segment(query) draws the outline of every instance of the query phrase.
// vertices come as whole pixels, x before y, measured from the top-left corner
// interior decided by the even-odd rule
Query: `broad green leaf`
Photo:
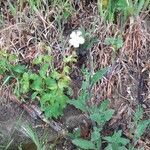
[[[42,78],[46,78],[46,75],[48,71],[49,65],[47,62],[46,64],[42,65],[39,71],[39,73]]]
[[[112,145],[111,144],[107,144],[109,145],[104,149],[107,150],[113,150]]]
[[[29,74],[25,72],[22,77],[21,82],[20,80],[21,85],[21,89],[22,93],[27,93],[29,90]]]
[[[59,89],[64,90],[64,88],[68,87],[68,81],[61,79],[58,81],[58,85]]]
[[[146,129],[148,126],[149,124],[150,126],[150,120],[145,120],[139,123],[135,132],[135,136],[136,138],[140,138],[144,133]]]
[[[59,72],[55,71],[54,70],[51,74],[51,77],[54,79],[59,80],[61,78],[61,74]]]
[[[12,68],[14,72],[19,73],[24,73],[26,71],[26,67],[23,65],[17,65]]]
[[[39,78],[39,76],[37,74],[33,73],[29,73],[29,77],[31,80],[35,80]]]
[[[41,55],[37,56],[35,59],[34,57],[33,64],[37,65],[42,63],[43,57],[43,55]]]
[[[43,58],[44,62],[49,63],[52,61],[52,56],[50,55],[47,55],[43,56]]]
[[[72,140],[72,143],[77,146],[83,149],[90,150],[95,150],[95,144],[94,146],[93,142],[79,138],[77,139]]]
[[[96,72],[93,76],[91,80],[92,85],[93,85],[97,82],[102,79],[107,72],[108,69],[106,68],[104,68]]]
[[[11,62],[14,62],[18,60],[18,59],[17,55],[14,54],[10,54],[8,59],[10,63]]]
[[[52,79],[54,78],[48,77],[45,79],[46,86],[47,84],[48,89],[55,90],[59,89],[58,88],[58,86],[56,80]]]
[[[36,80],[35,79],[31,85],[31,87],[33,90],[41,92],[43,89],[43,84],[41,76],[40,78],[39,76]]]
[[[45,93],[43,92],[41,99],[41,103],[44,104],[48,101],[50,101],[52,98],[52,94],[50,93]]]

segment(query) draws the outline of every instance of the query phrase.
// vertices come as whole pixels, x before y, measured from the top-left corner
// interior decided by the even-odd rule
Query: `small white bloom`
[[[82,32],[77,30],[78,31],[74,31],[70,34],[70,38],[69,43],[70,45],[76,47],[74,48],[78,48],[81,43],[82,45],[85,41],[84,37],[82,36]]]

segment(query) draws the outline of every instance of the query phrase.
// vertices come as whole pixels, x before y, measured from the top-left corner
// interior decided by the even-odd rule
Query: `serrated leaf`
[[[137,123],[139,122],[137,121],[140,121],[142,119],[143,115],[143,110],[141,106],[138,106],[136,109],[134,116],[134,122]]]
[[[17,73],[24,73],[26,71],[26,67],[23,65],[17,65],[13,67],[13,71]]]
[[[49,64],[47,63],[43,65],[42,64],[40,71],[39,69],[39,73],[42,78],[46,78],[47,70],[48,72]]]
[[[30,86],[29,81],[29,74],[25,72],[22,77],[21,82],[20,80],[21,86],[21,92],[23,93],[27,93],[29,90],[29,84]]]
[[[37,65],[42,63],[43,57],[43,55],[41,55],[37,56],[35,59],[34,57],[33,64]]]
[[[71,68],[69,66],[65,66],[63,69],[63,73],[65,74],[69,74]]]
[[[76,139],[72,140],[72,143],[77,146],[83,149],[92,150],[96,149],[95,148],[95,144],[94,146],[93,142],[86,140],[78,138],[79,139]]]
[[[102,79],[107,72],[108,69],[106,68],[104,68],[96,72],[93,76],[91,80],[92,85],[93,85],[97,82]]]
[[[36,80],[39,76],[38,75],[34,73],[30,73],[29,76],[30,79],[32,80]]]
[[[47,55],[43,56],[43,58],[44,62],[48,63],[52,61],[52,56],[50,55]]]
[[[145,120],[139,123],[135,132],[135,136],[136,138],[140,138],[144,133],[146,129],[148,126],[149,124],[150,126],[150,120]]]
[[[51,77],[54,79],[59,80],[61,78],[61,74],[59,72],[55,71],[54,70],[51,74]]]
[[[98,123],[100,125],[103,123],[105,123],[111,119],[114,112],[114,110],[110,109],[104,112],[95,113],[90,115],[90,118],[94,121]]]
[[[127,145],[130,141],[127,139],[122,137],[122,131],[120,130],[116,132],[113,132],[115,133],[111,136],[107,136],[103,138],[103,139],[107,141],[107,142],[112,144],[112,146],[115,145],[118,147],[119,146],[123,146]]]
[[[36,81],[35,79],[31,85],[31,87],[33,90],[41,92],[43,89],[43,84],[42,79],[43,78],[40,77],[36,78]]]
[[[67,102],[72,105],[73,105],[78,109],[79,109],[84,112],[88,111],[87,110],[85,104],[83,103],[79,100],[71,100]]]
[[[59,89],[58,88],[58,86],[56,80],[52,79],[54,78],[49,77],[45,79],[45,82],[48,87],[48,89],[55,90]]]
[[[58,82],[58,86],[60,90],[61,89],[63,92],[64,88],[68,87],[68,81],[64,80],[65,79],[60,79]]]
[[[94,141],[92,142],[99,140],[101,138],[100,135],[100,129],[99,129],[95,127],[94,126],[94,130],[91,135],[91,141]]]
[[[104,111],[108,108],[109,104],[110,103],[108,99],[105,100],[104,99],[100,105],[99,110],[103,112]]]

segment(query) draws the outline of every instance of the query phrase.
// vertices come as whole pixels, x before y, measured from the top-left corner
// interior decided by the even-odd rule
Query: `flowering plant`
[[[82,32],[78,30],[77,31],[73,31],[70,35],[70,37],[69,44],[75,48],[78,48],[80,44],[84,44],[85,40],[83,36],[82,37]]]

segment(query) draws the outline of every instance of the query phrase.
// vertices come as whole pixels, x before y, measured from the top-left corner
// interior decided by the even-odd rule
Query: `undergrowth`
[[[83,113],[86,114],[87,118],[92,122],[92,129],[89,139],[85,139],[81,138],[80,134],[73,133],[73,138],[72,143],[81,149],[90,149],[97,150],[101,149],[110,150],[137,150],[138,141],[140,140],[150,123],[150,120],[144,120],[143,117],[144,112],[141,105],[138,105],[132,118],[132,122],[129,133],[131,136],[130,140],[122,130],[113,131],[112,135],[106,136],[102,134],[105,126],[113,117],[115,111],[108,106],[111,100],[107,99],[103,100],[100,105],[93,105],[89,102],[93,97],[92,90],[95,85],[104,77],[108,70],[105,68],[98,71],[93,75],[91,73],[87,68],[82,70],[84,80],[83,80],[79,95],[76,99],[71,99],[72,90],[70,85],[71,83],[70,73],[78,59],[77,53],[78,49],[67,48],[66,43],[63,38],[64,29],[68,21],[72,16],[76,17],[77,8],[81,9],[80,6],[76,6],[73,1],[65,0],[49,0],[45,1],[35,0],[19,0],[17,1],[7,1],[8,5],[8,12],[11,13],[7,16],[0,14],[1,29],[5,24],[5,17],[14,20],[15,23],[21,22],[23,14],[23,10],[27,7],[29,8],[28,17],[37,16],[46,24],[43,32],[48,29],[54,22],[56,25],[58,34],[60,39],[57,44],[61,46],[61,66],[59,69],[55,64],[54,66],[55,60],[50,46],[45,45],[45,50],[32,59],[29,64],[21,60],[19,54],[11,53],[4,48],[0,48],[0,69],[1,89],[5,86],[11,85],[13,93],[21,100],[24,102],[38,101],[41,110],[47,118],[51,119],[60,117],[63,113],[64,108],[68,105],[73,105]],[[129,26],[139,17],[141,12],[149,8],[149,0],[97,0],[97,7],[100,19],[101,17],[104,24],[117,24],[120,31],[118,35],[111,36],[111,35],[106,36],[103,44],[110,46],[113,50],[112,59],[114,61],[118,54],[124,43],[124,35],[122,34],[125,29],[125,25],[129,20]],[[94,36],[89,34],[89,41],[85,41],[85,44],[79,48],[84,53],[88,53],[87,50],[91,49],[93,45],[98,43]],[[27,131],[30,137],[36,145],[39,150],[46,150],[45,146],[41,146],[41,142],[35,133],[31,128],[27,127]],[[69,49],[69,53],[65,56],[64,53],[65,49]],[[97,25],[93,24],[94,28],[86,32],[92,33],[90,31],[95,29]],[[47,16],[47,12],[51,12],[50,18]],[[75,3],[81,4],[77,0]],[[46,44],[52,42],[48,40]],[[42,39],[36,38],[37,41]],[[73,21],[77,21],[73,17]],[[79,15],[81,10],[78,11]],[[74,39],[73,42],[77,42]],[[144,148],[139,149],[143,150]]]

